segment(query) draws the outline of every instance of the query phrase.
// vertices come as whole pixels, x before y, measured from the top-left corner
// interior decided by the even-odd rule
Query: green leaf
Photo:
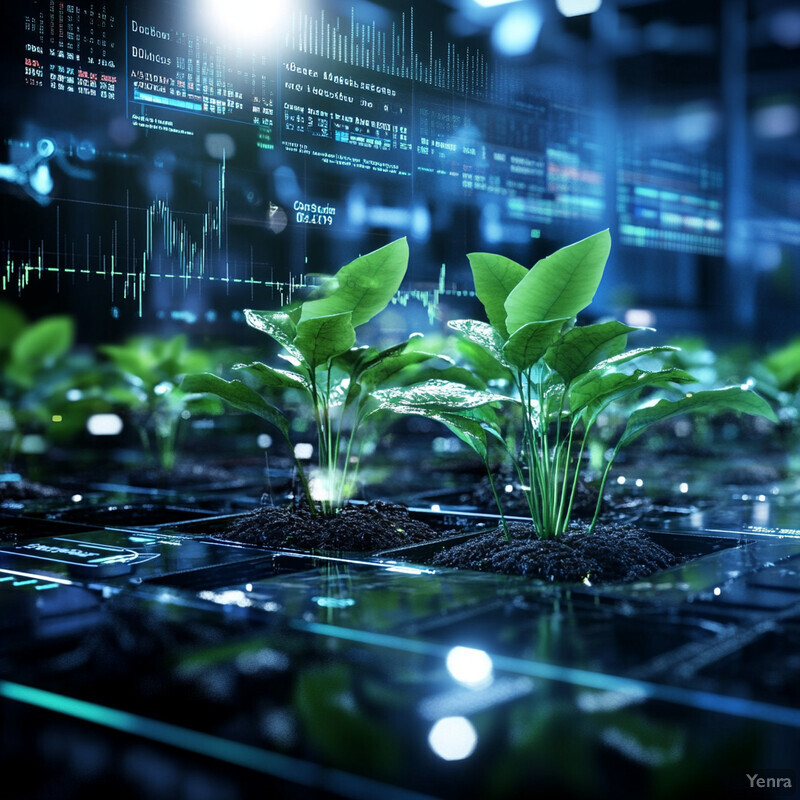
[[[376,347],[366,346],[353,346],[347,351],[335,357],[333,364],[337,367],[345,372],[353,378],[357,378],[365,367],[370,364],[379,353]],[[401,349],[405,344],[404,342]]]
[[[395,377],[402,371],[408,367],[434,359],[439,357],[434,354],[421,351],[407,351],[405,352],[393,352],[376,360],[360,374],[359,379],[367,388],[375,388],[383,385]]]
[[[720,412],[733,411],[762,416],[774,422],[778,421],[773,411],[767,402],[754,392],[733,386],[724,388],[690,393],[677,400],[660,399],[656,404],[635,411],[631,414],[618,446],[622,447],[630,443],[648,428],[656,423],[687,412],[708,411]]]
[[[554,343],[545,356],[545,363],[561,375],[567,385],[590,370],[601,361],[622,352],[627,342],[627,334],[640,329],[615,321],[571,328],[560,339]]]
[[[455,435],[470,447],[486,462],[488,456],[488,440],[487,431],[481,423],[466,416],[460,415],[441,414],[429,416],[434,420],[442,423]]]
[[[268,388],[297,388],[310,391],[309,381],[303,376],[291,371],[271,367],[260,362],[254,362],[250,364],[240,364],[234,365],[233,369],[243,371],[251,375],[259,381],[260,386]]]
[[[680,348],[667,345],[654,346],[639,348],[617,354],[599,362],[596,366],[599,370],[618,366],[634,359],[648,357],[667,352],[678,352]]]
[[[466,363],[467,367],[474,377],[485,386],[491,381],[501,381],[510,382],[512,378],[508,368],[489,353],[481,346],[470,340],[459,336],[455,343],[456,351]]]
[[[676,368],[666,368],[659,371],[636,370],[632,374],[603,372],[598,370],[592,370],[579,382],[574,383],[569,396],[571,413],[576,415],[585,408],[588,408],[587,421],[594,421],[599,413],[611,403],[623,397],[632,395],[649,387],[663,386],[669,384],[686,384],[695,382],[694,376],[683,370]]]
[[[345,378],[335,383],[330,390],[327,401],[327,407],[331,409],[343,406],[347,406],[356,399],[360,392],[360,386],[349,378]]]
[[[410,382],[421,383],[430,380],[443,380],[467,386],[471,388],[481,390],[486,389],[488,383],[472,370],[455,365],[451,365],[440,368],[427,364],[411,372],[410,381],[404,380],[405,385]]]
[[[504,341],[490,324],[472,319],[464,319],[462,320],[452,320],[448,322],[448,326],[463,336],[468,340],[479,346],[488,353],[500,364],[507,369],[509,365],[503,354]]]
[[[506,325],[506,315],[505,302],[509,294],[529,272],[525,267],[503,256],[489,253],[476,252],[467,255],[471,267],[476,294],[485,309],[489,322],[502,339],[507,339],[509,334]]]
[[[289,442],[289,421],[278,408],[267,402],[255,391],[238,380],[227,381],[211,373],[200,373],[185,376],[181,384],[182,391],[193,393],[212,393],[236,408],[253,413],[275,426],[283,435],[285,439]]]
[[[266,333],[286,349],[289,354],[295,358],[301,358],[300,353],[294,343],[297,332],[295,321],[290,314],[282,310],[277,311],[246,309],[244,311],[246,321],[249,326]]]
[[[475,408],[500,401],[511,401],[512,399],[486,391],[477,390],[443,380],[430,380],[410,387],[399,387],[377,390],[371,394],[382,408],[392,409],[402,406],[412,407],[437,413],[448,413]]]
[[[22,331],[12,344],[11,351],[12,361],[27,371],[32,373],[46,365],[54,363],[57,359],[69,351],[74,342],[75,331],[73,319],[65,315],[44,317]]]
[[[100,352],[108,356],[116,369],[133,378],[135,383],[147,387],[149,391],[159,380],[155,370],[156,359],[150,348],[140,347],[138,342],[132,340],[126,344],[122,345],[104,345],[99,347]]]
[[[590,304],[599,285],[610,250],[610,236],[607,229],[580,241],[562,248],[546,258],[538,261],[509,294],[505,302],[507,331],[511,334],[529,322],[573,317]]]
[[[403,237],[377,250],[358,258],[341,268],[335,275],[335,288],[328,296],[303,303],[300,324],[307,320],[347,313],[352,313],[352,326],[356,327],[370,320],[387,306],[399,287],[406,272],[408,261],[408,241]]]
[[[354,345],[356,337],[355,330],[352,323],[352,315],[350,311],[341,313],[301,320],[297,327],[297,335],[295,341],[295,345],[307,363],[312,369],[325,364],[332,358],[346,352]]]
[[[506,361],[523,372],[540,360],[559,334],[564,324],[569,318],[565,318],[527,323],[513,332],[503,347],[503,354]]]
[[[0,352],[10,349],[12,343],[26,327],[27,323],[25,315],[12,304],[0,301]]]
[[[800,386],[800,338],[795,338],[785,345],[769,354],[764,360],[764,366],[772,373],[779,388],[788,391],[796,391]]]

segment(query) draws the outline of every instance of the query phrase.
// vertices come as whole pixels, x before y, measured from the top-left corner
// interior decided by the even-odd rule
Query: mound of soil
[[[372,501],[363,505],[349,504],[333,516],[312,515],[307,507],[279,507],[265,506],[236,519],[227,529],[217,535],[226,539],[267,548],[286,548],[314,551],[338,551],[365,552],[425,542],[440,537],[442,533],[423,522],[412,518],[404,505],[381,501]]]
[[[588,534],[588,524],[574,522],[566,532],[555,539],[537,539],[531,525],[513,522],[509,527],[512,538],[508,543],[501,527],[437,553],[432,560],[433,565],[532,577],[554,582],[588,582],[592,585],[638,580],[680,562],[675,556],[635,527],[616,523],[598,525],[592,534]]]

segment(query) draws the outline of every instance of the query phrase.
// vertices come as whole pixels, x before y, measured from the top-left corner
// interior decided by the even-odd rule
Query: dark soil
[[[432,560],[433,565],[533,577],[553,582],[583,582],[586,578],[592,585],[638,580],[680,562],[675,556],[634,527],[615,523],[599,525],[591,535],[587,533],[588,525],[584,523],[573,523],[566,533],[555,539],[544,540],[536,538],[531,525],[512,522],[509,526],[512,542],[506,541],[502,528],[498,528],[437,553]]]
[[[269,548],[287,548],[312,551],[338,551],[365,552],[425,542],[441,537],[442,532],[421,521],[413,519],[404,505],[380,501],[372,501],[364,505],[350,504],[333,516],[312,516],[307,507],[279,507],[265,506],[239,518],[218,536],[243,543]]]

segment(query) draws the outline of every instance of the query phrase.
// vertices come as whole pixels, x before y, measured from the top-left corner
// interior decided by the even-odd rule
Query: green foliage
[[[274,426],[294,453],[288,416],[274,401],[283,391],[292,390],[303,398],[316,431],[317,470],[310,481],[299,459],[295,459],[311,513],[317,513],[317,502],[323,514],[333,514],[343,506],[352,491],[360,458],[359,428],[375,408],[374,396],[379,388],[418,380],[418,366],[437,356],[419,349],[413,338],[382,350],[372,346],[356,346],[356,329],[371,320],[389,304],[406,273],[409,249],[405,237],[350,262],[324,283],[323,296],[292,304],[278,311],[245,310],[247,324],[267,334],[281,346],[285,368],[258,362],[235,365],[244,378],[227,381],[211,373],[187,375],[182,384],[186,391],[212,393],[234,407],[256,414]]]
[[[481,353],[476,362],[484,375],[492,374],[510,386],[505,396],[491,392],[470,393],[465,387],[428,386],[429,396],[421,399],[416,391],[398,391],[382,395],[383,406],[401,413],[415,413],[443,422],[482,457],[489,473],[488,442],[495,438],[503,444],[524,487],[535,531],[542,538],[557,537],[569,527],[583,455],[590,433],[602,413],[616,402],[637,402],[605,467],[592,529],[596,523],[607,477],[617,452],[658,421],[689,412],[726,410],[775,418],[770,406],[759,396],[738,386],[688,393],[675,400],[663,398],[650,405],[645,393],[694,382],[694,376],[676,366],[664,366],[659,359],[676,349],[659,346],[627,350],[628,335],[642,330],[613,320],[577,327],[576,316],[590,305],[601,280],[610,250],[609,231],[602,231],[539,260],[531,270],[495,254],[473,253],[468,256],[478,297],[490,322],[460,319],[449,324],[468,344],[467,354]],[[498,417],[493,409],[498,401],[517,413]]]
[[[65,315],[53,315],[31,322],[13,305],[0,302],[0,431],[1,457],[9,467],[21,452],[39,453],[50,443],[71,438],[81,431],[89,414],[106,408],[95,387],[99,383],[98,368],[92,356],[75,350],[75,332],[72,318]]]
[[[222,413],[223,407],[218,399],[187,391],[179,385],[184,375],[211,367],[213,360],[211,353],[201,348],[189,348],[186,335],[180,334],[166,339],[153,336],[131,337],[120,345],[105,345],[98,348],[108,359],[115,373],[115,380],[104,388],[104,397],[112,407],[121,408],[138,431],[144,451],[164,470],[172,470],[175,464],[181,422],[197,415],[214,415]]]

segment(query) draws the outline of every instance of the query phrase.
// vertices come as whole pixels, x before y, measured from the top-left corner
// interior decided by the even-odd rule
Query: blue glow
[[[62,714],[153,741],[162,743],[224,762],[248,768],[261,773],[276,776],[293,784],[319,788],[344,796],[381,797],[390,800],[404,800],[416,796],[412,793],[350,773],[320,766],[300,759],[159,721],[32,687],[0,680],[0,697]]]
[[[519,2],[519,0],[473,0],[477,5],[485,8],[489,8],[496,7],[504,5],[508,5],[512,3]]]
[[[41,164],[30,177],[29,182],[32,189],[37,193],[41,195],[48,195],[52,190],[54,185],[49,168],[46,164]]]
[[[525,6],[511,8],[496,24],[492,31],[492,43],[498,51],[507,56],[519,56],[530,52],[535,48],[542,26],[543,20],[541,14],[537,7]]]
[[[579,16],[596,12],[602,6],[602,0],[556,0],[557,7],[561,14],[567,17]]]
[[[510,673],[608,691],[638,692],[644,697],[711,711],[718,714],[737,716],[781,724],[800,729],[800,710],[770,703],[665,685],[577,668],[501,655],[494,655],[494,664],[497,669]],[[399,651],[446,658],[447,649],[433,643],[369,631],[361,631],[324,623],[295,620],[290,623],[290,628],[349,641],[394,649]]]
[[[487,686],[492,682],[493,662],[489,654],[482,650],[468,647],[457,646],[449,651],[446,660],[446,666],[451,675],[458,683],[474,688],[481,688]]]
[[[207,0],[209,22],[215,30],[221,29],[240,39],[253,40],[263,37],[278,28],[281,21],[287,14],[288,4],[259,0]]]
[[[463,760],[471,756],[475,749],[478,739],[477,733],[473,725],[467,718],[458,716],[444,718],[436,722],[431,729],[428,736],[428,743],[435,754],[444,760],[449,761]]]
[[[311,599],[319,606],[325,608],[346,608],[355,605],[355,600],[351,598],[339,598],[324,596],[316,596]]]

